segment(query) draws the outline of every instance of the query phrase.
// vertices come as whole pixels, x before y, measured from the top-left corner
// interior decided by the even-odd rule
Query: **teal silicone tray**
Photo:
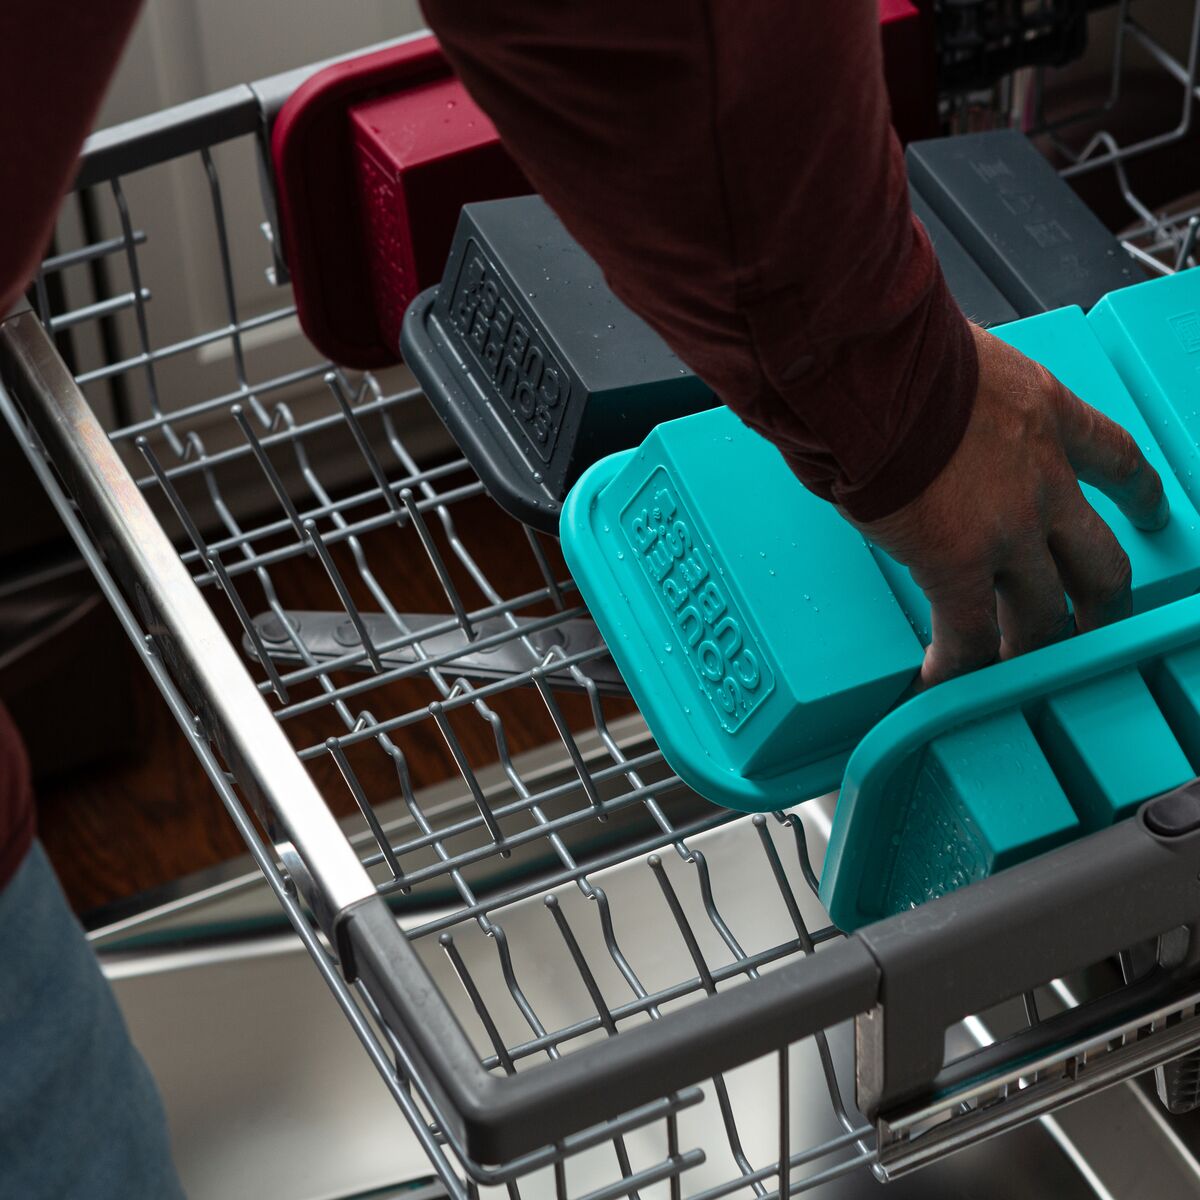
[[[900,697],[921,665],[923,650],[862,539],[830,506],[801,488],[775,449],[723,407],[660,425],[637,449],[608,457],[587,470],[566,498],[560,528],[564,555],[624,677],[673,769],[697,792],[718,803],[748,811],[774,809],[835,787],[853,745]]]
[[[1134,612],[1144,611],[1200,590],[1200,542],[1195,511],[1145,418],[1079,307],[1071,306],[997,327],[992,333],[1050,369],[1067,387],[1128,430],[1161,475],[1173,517],[1164,530],[1148,536],[1136,529],[1113,502],[1091,486],[1082,486],[1087,499],[1113,531],[1132,561]],[[878,563],[924,645],[930,641],[928,602],[907,571],[881,552],[877,552]],[[1167,278],[1115,293],[1101,304],[1124,300],[1125,295],[1154,289]]]
[[[1200,269],[1193,269],[1111,293],[1092,308],[1087,320],[1155,433],[1183,487],[1194,503],[1200,505],[1200,292]]]
[[[831,788],[846,774],[821,890],[834,918],[847,929],[942,893],[1126,815],[1143,800],[1192,777],[1200,709],[1191,710],[1192,679],[1175,659],[1161,663],[1147,643],[1168,627],[1180,648],[1189,640],[1173,622],[1197,611],[1176,603],[1200,589],[1200,531],[1195,510],[1081,310],[1069,308],[1012,323],[993,332],[1044,363],[1072,389],[1129,429],[1162,475],[1174,515],[1162,532],[1139,532],[1100,493],[1086,491],[1132,559],[1135,618],[978,673],[904,702],[928,641],[928,607],[906,570],[871,548],[833,509],[801,488],[775,450],[723,408],[660,425],[638,449],[604,459],[584,474],[566,500],[560,532],[567,562],[670,765],[688,785],[716,803],[748,811],[783,808]],[[1200,698],[1200,651],[1196,652],[1196,695]]]
[[[1080,637],[940,685],[900,706],[865,735],[846,771],[821,879],[820,896],[835,923],[847,931],[916,905],[1130,814],[1143,801],[1193,779],[1200,759],[1200,596],[1195,596]]]

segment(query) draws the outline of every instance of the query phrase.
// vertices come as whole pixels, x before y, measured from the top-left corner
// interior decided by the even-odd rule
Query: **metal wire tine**
[[[559,1156],[554,1163],[554,1175],[556,1200],[568,1200],[564,1158]],[[556,1149],[560,1148],[560,1144],[556,1144]]]
[[[533,816],[539,827],[545,829],[548,841],[566,870],[571,871],[576,869],[577,864],[558,833],[547,819],[541,806],[537,803],[513,762],[505,730],[499,717],[482,698],[477,698],[473,706],[480,717],[486,721],[491,729],[502,769],[527,811]],[[469,683],[462,680],[464,688],[471,691]]]
[[[1200,229],[1200,216],[1194,215],[1188,221],[1184,238],[1175,263],[1175,272],[1183,270],[1194,249],[1198,229]]]
[[[44,266],[39,268],[34,278],[34,287],[37,315],[43,326],[51,333],[51,337],[57,347],[56,331],[54,325],[54,316],[52,312],[45,280],[45,271]]]
[[[1030,1027],[1034,1026],[1040,1023],[1039,1011],[1035,993],[1031,990],[1022,993],[1022,998],[1027,1022]]]
[[[324,381],[335,398],[344,415],[345,421],[381,495],[402,525],[408,516],[402,509],[351,403],[338,372],[331,370],[324,375]]]
[[[544,905],[549,910],[594,1006],[604,1029],[609,1037],[617,1035],[617,1027],[611,1011],[605,1000],[592,970],[581,950],[579,944],[561,907],[558,897],[552,893],[544,897]]]
[[[606,895],[602,888],[596,887],[593,892],[600,914],[604,939],[611,958],[639,1001],[647,999],[649,994],[619,947]],[[752,1169],[743,1149],[723,1078],[719,1073],[712,1080],[733,1157],[743,1175],[749,1175]],[[670,887],[657,855],[652,855],[648,861],[658,877],[670,904],[674,900],[672,911],[692,951],[702,983],[707,979],[709,994],[716,990],[711,977],[678,907],[678,901]],[[673,1137],[671,1158],[678,1161],[679,1155],[677,1128],[670,1125],[669,1132]],[[661,1013],[657,1004],[649,1004],[646,1009],[651,1020],[659,1020]],[[767,1192],[761,1182],[752,1183],[752,1189],[760,1198]],[[678,1189],[672,1188],[672,1198],[676,1197]]]
[[[39,273],[50,274],[75,266],[82,265],[121,251],[125,244],[123,238],[113,238],[92,242],[76,249],[55,254],[43,259]],[[135,245],[145,244],[147,234],[142,230],[134,230],[132,240]]]
[[[703,956],[694,932],[683,910],[677,894],[667,875],[659,854],[651,854],[647,861],[658,882],[706,992],[715,995],[716,987],[711,972]]]
[[[767,828],[765,814],[758,813],[753,816],[752,823],[758,834],[773,875],[805,954],[811,954],[814,949],[813,940],[801,913],[792,888],[784,870],[776,848]]]
[[[566,606],[561,590],[555,578],[537,532],[531,526],[522,524],[522,528],[530,545],[533,555],[549,591],[551,599],[559,611],[563,611]]]
[[[646,999],[648,993],[621,949],[617,939],[607,894],[601,886],[592,886],[589,898],[597,904],[603,938],[610,957],[638,1000]],[[651,1019],[657,1019],[660,1014],[656,1006],[651,1006],[648,1012]]]
[[[765,814],[756,814],[752,821],[757,833],[804,953],[811,954],[815,951],[815,943],[804,919],[768,828]],[[823,1030],[813,1035],[822,1067],[832,1107],[840,1124],[848,1133],[855,1125],[843,1099],[827,1037]],[[796,834],[802,869],[807,862],[806,844],[802,830]],[[797,819],[792,829],[800,824]]]
[[[594,726],[603,746],[615,765],[624,767],[629,761],[617,741],[612,735],[605,717],[599,691],[594,680],[584,674],[577,666],[572,666],[572,677],[583,690],[588,699]],[[652,793],[648,793],[643,797],[642,804],[664,833],[674,832],[672,824]],[[622,773],[633,791],[643,791],[646,786],[642,777],[636,769],[630,768]],[[671,785],[668,781],[663,781],[663,790],[668,790]]]
[[[610,1037],[617,1035],[616,1023],[599,987],[594,975],[582,952],[556,895],[550,894],[545,897],[544,903],[551,913],[600,1019],[602,1026]],[[622,1178],[629,1178],[633,1171],[623,1136],[618,1136],[612,1140]],[[638,1200],[639,1193],[637,1189],[631,1189],[627,1194],[634,1200]]]
[[[415,869],[409,872],[409,883],[414,886],[453,868],[460,868],[486,861],[494,852],[491,842],[450,856],[441,857],[438,864]],[[506,849],[514,849],[532,844],[547,836],[550,830],[558,831],[585,825],[593,819],[589,810],[578,810],[553,819],[545,825],[522,830],[506,838]],[[546,885],[544,881],[534,880],[505,893],[506,902],[530,898],[540,893]],[[449,915],[432,919],[420,928],[422,933],[432,933],[455,923]],[[590,869],[601,869],[597,864],[616,865],[626,857],[619,851],[612,851],[593,860]],[[570,882],[587,871],[579,866],[573,869],[563,867],[555,874],[556,882]],[[639,840],[633,852],[635,856],[661,847],[661,842],[652,836]],[[413,840],[409,845],[415,847],[418,843],[435,844],[454,835],[441,832]],[[472,917],[488,908],[487,903],[472,907],[470,903],[456,915],[461,918]],[[767,954],[767,961],[792,953],[791,943],[786,943]],[[697,819],[695,833],[717,827],[721,821]],[[521,806],[510,806],[502,815],[521,810]],[[310,752],[304,755],[305,760],[316,756]],[[831,929],[828,937],[841,936]],[[461,823],[455,832],[462,832]]]
[[[1122,240],[1121,245],[1134,259],[1160,276],[1166,276],[1172,274],[1172,269],[1148,252],[1129,240]]]
[[[267,675],[272,689],[282,704],[288,704],[289,693],[276,667],[272,656],[262,640],[261,633],[251,617],[219,556],[214,553],[207,557],[208,565],[217,578],[218,584],[233,608],[246,635],[250,638],[255,654]]]
[[[303,523],[275,467],[249,421],[241,404],[233,404],[228,411],[245,437],[278,502],[288,518],[302,544],[307,546],[311,543],[306,537]]]
[[[670,1113],[666,1119],[667,1127],[667,1142],[668,1158],[673,1162],[678,1162],[680,1158],[678,1123],[676,1113]],[[677,1171],[670,1176],[670,1200],[682,1200],[682,1188],[680,1176]]]
[[[360,811],[374,836],[389,870],[401,891],[408,892],[403,871],[370,801],[367,797],[337,737],[329,737],[325,744],[351,792]]]
[[[446,932],[439,936],[439,942],[447,955],[485,1030],[500,1064],[507,1075],[515,1075],[515,1065],[483,997],[450,933]]]
[[[795,1195],[812,1190],[865,1166],[871,1166],[875,1157],[874,1151],[870,1150],[797,1181],[792,1185],[791,1194]],[[753,1187],[761,1181],[778,1173],[778,1164],[773,1162],[770,1166],[754,1170],[747,1170],[742,1177],[704,1190],[694,1195],[693,1200],[720,1200],[740,1190],[748,1184]],[[845,1134],[810,1150],[794,1154],[791,1159],[792,1169],[829,1155],[872,1131],[867,1127],[861,1127],[855,1135]],[[779,1200],[777,1191],[768,1195],[764,1189],[758,1194],[769,1200]],[[876,1175],[882,1182],[882,1176]]]
[[[445,562],[435,544],[428,526],[414,501],[413,493],[409,487],[400,491],[400,499],[418,533],[423,546],[437,574],[442,587],[464,632],[470,640],[474,640],[476,634],[459,593],[450,576]]]
[[[135,299],[134,293],[123,293],[49,317],[48,328],[53,336],[58,332],[111,316],[133,306]],[[142,288],[140,295],[141,301],[147,302],[153,297],[149,288]]]
[[[377,743],[393,764],[405,805],[421,832],[426,837],[460,895],[466,909],[473,910],[478,907],[478,901],[459,870],[454,865],[440,838],[434,831],[415,794],[410,773],[404,753],[379,726],[377,719],[368,710],[362,710],[355,724],[376,729],[375,738]],[[409,873],[410,881],[415,873]]]
[[[762,1180],[771,1173],[769,1168],[756,1173],[745,1151],[729,1097],[727,1086],[722,1075],[715,1075],[713,1079],[714,1091],[716,1095],[732,1156],[743,1177],[749,1180],[751,1188],[757,1198],[767,1197],[767,1190]]]
[[[174,453],[182,455],[182,444],[162,409],[153,359],[141,276],[133,227],[126,198],[119,177],[113,177],[110,182],[119,220],[134,301],[135,324],[145,360],[142,365],[151,407],[156,416],[163,419],[162,429]]]
[[[807,835],[802,821],[795,813],[779,813],[776,818],[791,828],[795,839],[798,862],[805,882],[814,896],[819,896],[819,881],[812,866],[807,843]]]
[[[607,821],[607,816],[601,799],[575,739],[555,698],[546,681],[544,667],[540,665],[530,672],[530,676],[549,713],[557,731],[579,776],[580,782],[599,821]]]
[[[779,1196],[785,1198],[790,1196],[791,1169],[790,1162],[790,1095],[789,1046],[785,1045],[778,1050],[779,1124]]]
[[[303,523],[303,531],[317,551],[319,557],[360,640],[368,659],[377,672],[383,672],[383,664],[364,621],[320,533],[315,521],[307,520]]]
[[[634,1175],[625,1140],[621,1134],[613,1138],[613,1145],[621,1175],[622,1181],[628,1183],[628,1187],[621,1194],[632,1200],[640,1200],[641,1192],[635,1181],[638,1177]]]
[[[228,328],[220,327],[156,347],[149,356],[155,363],[193,351],[229,337]],[[147,356],[140,352],[127,358],[108,362],[78,375],[75,380],[81,385],[122,375],[143,364]],[[294,317],[296,310],[294,304],[259,314],[238,322],[238,329],[243,334]],[[214,408],[228,406],[231,396],[217,396],[180,408],[172,414],[175,419],[183,419]],[[113,429],[108,436],[115,442],[133,436],[144,429],[157,427],[158,421],[152,418]],[[310,378],[320,367],[304,369],[302,378]],[[270,389],[274,381],[267,381],[257,390]],[[295,374],[278,378],[295,382]],[[235,395],[242,395],[246,389],[239,388]]]
[[[236,378],[240,385],[247,387],[247,375],[243,348],[240,332],[232,266],[219,179],[209,146],[200,150],[200,155],[207,178],[222,271],[223,290],[229,324],[229,333]],[[254,397],[249,396],[250,403],[256,404]]]
[[[195,523],[189,511],[182,501],[171,480],[163,469],[151,444],[145,436],[140,436],[135,440],[135,445],[147,462],[159,486],[167,498],[176,516],[203,561],[210,560],[210,553],[206,542]],[[189,439],[188,450],[192,446]]]
[[[814,953],[815,944],[804,920],[770,834],[763,814],[756,814],[753,822],[760,839],[804,953]],[[843,1098],[827,1036],[823,1030],[813,1034],[834,1115],[847,1133],[856,1127]],[[807,863],[807,854],[801,851],[802,860]],[[801,831],[797,838],[804,837]]]
[[[484,916],[479,921],[480,927],[493,941],[500,961],[502,976],[515,1004],[536,1037],[545,1038],[546,1030],[527,998],[516,976],[506,934],[502,926]],[[561,1058],[561,1053],[551,1041],[544,1047],[548,1058],[554,1060]]]
[[[711,875],[704,853],[698,850],[691,852],[688,862],[697,869],[703,907],[710,921],[737,962],[743,962],[746,957],[745,952],[722,916],[716,904],[711,881]],[[753,966],[746,966],[746,973],[749,978],[757,978],[758,972]]]
[[[439,728],[479,811],[481,817],[493,842],[498,848],[502,857],[511,857],[511,851],[506,844],[506,839],[496,819],[489,803],[467,758],[461,743],[448,718],[441,701],[434,701],[427,707]]]

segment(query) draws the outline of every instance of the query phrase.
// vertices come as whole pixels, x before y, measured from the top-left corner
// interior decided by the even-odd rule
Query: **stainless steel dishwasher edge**
[[[191,1200],[258,1195],[300,1200],[346,1200],[427,1176],[429,1160],[390,1107],[383,1087],[309,967],[304,949],[293,936],[281,934],[234,944],[102,955],[133,1035],[162,1087],[180,1169]],[[1180,1200],[1200,1192],[1200,1119],[1169,1119],[1141,1083],[1129,1082],[888,1185],[884,1193],[867,1171],[836,1178],[817,1194],[845,1200],[884,1195],[906,1200],[1009,1200],[1014,1196],[1063,1200]],[[693,845],[730,879],[742,903],[728,912],[729,919],[762,918],[755,906],[753,832],[745,819],[695,838]],[[775,1127],[774,1067],[759,1062],[730,1079],[748,1136],[747,1153]],[[825,1100],[799,1085],[793,1105],[793,1136],[799,1144],[825,1128]],[[799,808],[816,864],[822,856],[834,798],[828,796]],[[711,1099],[692,1113],[694,1145],[718,1145],[724,1136],[718,1103]],[[554,962],[530,964],[529,978],[538,1005],[554,1003]],[[583,1195],[604,1183],[605,1163],[582,1161],[572,1171],[572,1183]],[[848,1029],[830,1039],[836,1071],[844,1080],[853,1074]],[[688,1184],[699,1189],[719,1182],[729,1168],[715,1161],[693,1171]],[[623,864],[596,875],[596,884],[619,895],[632,868]],[[529,1200],[556,1196],[551,1172],[521,1185]],[[540,923],[540,902],[528,900],[510,917],[509,926]],[[963,1044],[980,1044],[990,1036],[982,1023],[973,1020],[954,1031]],[[820,1068],[794,1051],[794,1070]],[[766,919],[777,923],[785,917],[775,910]]]

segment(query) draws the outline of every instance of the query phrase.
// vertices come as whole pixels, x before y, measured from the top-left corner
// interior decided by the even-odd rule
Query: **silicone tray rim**
[[[623,632],[632,627],[620,605],[603,603],[590,611],[631,693],[672,770],[691,788],[711,803],[745,812],[767,812],[783,809],[836,789],[853,747],[849,745],[819,760],[766,777],[749,778],[730,766],[722,770],[718,759],[693,753],[700,743],[693,737],[682,743],[674,737],[673,729],[678,720],[678,701],[665,675],[658,670],[652,656],[635,663],[627,654]],[[622,586],[607,565],[608,560],[592,523],[600,493],[638,451],[637,447],[601,458],[583,472],[563,501],[560,528],[570,534],[561,538],[562,553],[582,595],[607,596]]]
[[[455,382],[463,372],[463,362],[446,343],[445,339],[431,332],[432,310],[442,285],[435,285],[418,294],[409,305],[402,322],[400,348],[405,362],[415,375],[431,405],[492,498],[509,514],[535,530],[558,536],[561,504],[546,487],[534,483],[529,465],[508,438],[504,425],[486,410],[491,406],[483,399],[483,408],[474,404],[464,388]],[[453,362],[442,350],[449,349]]]
[[[899,764],[938,735],[1036,698],[1044,697],[1148,659],[1188,647],[1200,641],[1200,594],[1189,596],[1116,623],[943,683],[902,703],[869,730],[849,758],[821,876],[819,897],[837,926],[853,930],[882,916],[860,908],[862,849],[869,841],[861,836],[861,830],[874,830],[887,800],[887,787]]]

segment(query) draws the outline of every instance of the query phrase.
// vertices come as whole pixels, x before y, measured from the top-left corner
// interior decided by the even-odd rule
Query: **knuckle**
[[[1117,546],[1113,554],[1108,556],[1098,571],[1094,587],[1097,597],[1102,601],[1107,602],[1117,600],[1130,589],[1132,581],[1132,569],[1128,556]]]
[[[1111,468],[1114,480],[1119,484],[1126,485],[1136,482],[1142,473],[1144,465],[1143,456],[1130,435],[1125,430],[1120,430],[1114,447]]]
[[[1013,654],[1017,656],[1062,640],[1074,631],[1074,618],[1064,605],[1062,607],[1046,614],[1029,628],[1016,631],[1011,638],[1005,637]]]
[[[978,613],[962,613],[955,637],[945,648],[945,657],[953,666],[956,672],[965,672],[988,664],[996,658],[1000,641],[999,631],[991,613],[981,609]]]

